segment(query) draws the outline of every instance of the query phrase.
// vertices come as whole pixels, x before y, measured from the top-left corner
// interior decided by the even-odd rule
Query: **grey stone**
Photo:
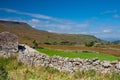
[[[94,66],[96,66],[100,64],[100,60],[96,60],[98,61],[95,61],[91,64]]]
[[[92,61],[95,62],[100,59],[96,58],[93,58]]]
[[[116,68],[120,70],[120,63],[119,61],[117,65],[116,63]]]
[[[102,64],[102,65],[104,68],[108,68],[112,66],[111,65],[110,62],[106,61],[105,60]]]
[[[8,57],[12,55],[15,55],[18,51],[18,37],[15,35],[9,32],[3,32],[1,33],[0,34],[0,55],[4,57]]]

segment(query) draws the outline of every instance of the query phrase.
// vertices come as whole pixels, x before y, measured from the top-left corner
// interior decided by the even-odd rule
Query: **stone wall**
[[[20,51],[18,59],[20,61],[24,64],[26,65],[38,67],[41,66],[47,66],[55,68],[61,71],[64,71],[73,72],[81,70],[80,71],[84,70],[83,71],[91,69],[102,72],[114,72],[112,71],[119,73],[120,73],[120,62],[115,62],[101,61],[96,58],[90,60],[88,59],[83,59],[77,58],[73,59],[71,58],[67,58],[56,56],[50,57],[41,53],[38,52],[34,50],[31,53],[30,49],[31,50],[33,49],[27,46],[26,50],[22,52]]]
[[[7,32],[3,32],[1,33],[0,34],[0,56],[7,57],[8,57],[12,55],[16,54],[16,53],[18,50],[18,37],[15,35],[11,33]]]

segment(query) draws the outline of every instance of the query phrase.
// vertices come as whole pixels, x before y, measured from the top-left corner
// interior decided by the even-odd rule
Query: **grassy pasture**
[[[112,55],[100,53],[86,52],[68,52],[56,50],[48,49],[42,49],[38,48],[37,50],[50,56],[55,56],[53,55],[59,56],[73,58],[77,58],[88,59],[97,58],[101,60],[105,60],[110,61],[118,60],[118,57]]]
[[[120,45],[105,45],[98,47],[89,47],[77,45],[72,46],[70,45],[58,45],[60,46],[56,45],[39,45],[44,48],[54,49],[67,50],[89,50],[102,53],[109,54],[119,57],[120,57]]]

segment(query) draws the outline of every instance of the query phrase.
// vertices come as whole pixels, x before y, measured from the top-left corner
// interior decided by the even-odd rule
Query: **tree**
[[[94,46],[95,42],[93,40],[92,42],[86,43],[85,46],[90,47]]]
[[[44,44],[51,45],[51,43],[47,41],[45,42],[44,43]]]
[[[38,44],[35,39],[33,42],[34,47],[38,47]]]

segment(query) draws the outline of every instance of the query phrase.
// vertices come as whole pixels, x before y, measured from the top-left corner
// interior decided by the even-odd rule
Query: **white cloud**
[[[14,13],[22,15],[26,15],[32,17],[28,20],[22,19],[22,16],[21,19],[9,19],[7,20],[12,20],[16,21],[25,22],[29,24],[33,27],[41,30],[46,30],[50,32],[63,33],[75,33],[80,34],[78,33],[93,34],[98,34],[98,32],[89,32],[84,29],[88,29],[86,28],[91,25],[91,23],[99,19],[96,17],[92,17],[92,18],[85,21],[81,23],[74,22],[69,20],[56,18],[54,17],[44,15],[38,14],[29,13],[25,12],[22,12],[15,10],[4,8],[0,8],[0,10],[1,10],[5,11],[9,13],[10,11],[10,13]]]
[[[2,10],[8,12],[19,13],[21,13],[17,11],[12,9],[4,8],[0,8],[0,10]]]
[[[103,35],[117,33],[110,29],[104,29],[102,30],[92,31],[88,32],[88,34],[97,35]]]
[[[31,21],[35,22],[39,22],[39,20],[37,19],[32,19]]]
[[[59,27],[60,26],[63,27],[63,25],[69,27],[69,26],[75,26],[75,27],[88,27],[89,26],[89,22],[84,22],[84,23],[78,23],[64,19],[55,18],[56,17],[46,16],[46,15],[41,15],[41,14],[33,14],[33,13],[21,12],[16,10],[13,10],[13,9],[8,9],[8,8],[0,8],[0,10],[6,11],[6,12],[16,13],[16,14],[27,15],[27,16],[30,16],[30,17],[37,18],[37,19],[32,19],[32,23],[31,24],[35,23],[36,24],[40,23],[40,21],[38,20],[37,19],[41,19],[42,20],[42,19],[46,21],[42,21],[42,24],[45,22],[45,24],[44,25],[47,25],[47,23],[51,23],[51,24],[49,24],[50,25],[52,24],[52,25],[55,25]],[[58,25],[60,25],[58,26]],[[62,25],[62,26],[61,25]]]
[[[49,32],[53,32],[55,31],[49,30],[47,31]]]
[[[88,34],[101,34],[101,32],[91,32]]]
[[[36,14],[24,12],[21,12],[16,10],[5,8],[0,8],[0,10],[2,10],[8,12],[19,14],[30,16],[36,18],[48,19],[52,19],[54,20],[57,19],[49,16],[48,16],[40,14]]]
[[[109,33],[113,31],[111,29],[107,29],[102,31],[105,33]]]
[[[120,18],[120,15],[116,14],[112,16],[115,18]]]
[[[33,18],[33,19],[25,21],[26,22],[32,26],[32,27],[42,30],[46,30],[50,32],[63,33],[79,33],[83,30],[82,29],[88,26],[88,23],[79,24],[73,23],[75,22],[69,23],[71,22],[64,23],[58,22],[54,22],[50,20],[42,20]]]

